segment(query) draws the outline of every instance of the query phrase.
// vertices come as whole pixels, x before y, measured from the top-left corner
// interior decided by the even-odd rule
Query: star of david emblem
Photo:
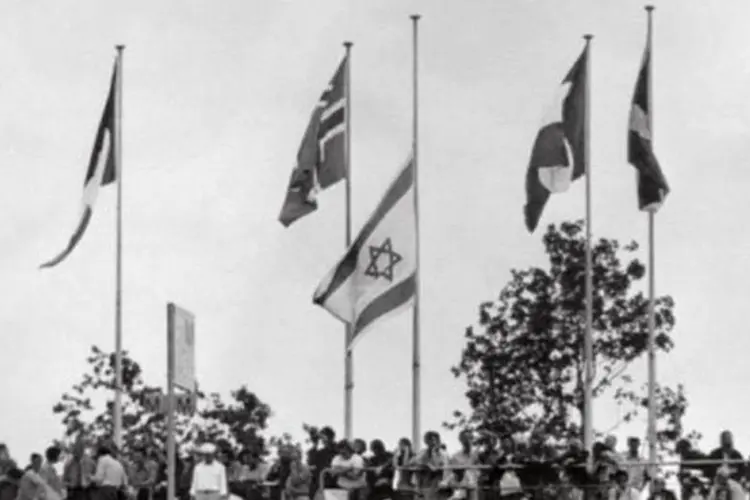
[[[380,246],[369,246],[370,261],[364,273],[367,276],[377,279],[382,277],[392,283],[394,274],[394,268],[396,264],[403,260],[402,256],[393,251],[391,238],[386,238]]]

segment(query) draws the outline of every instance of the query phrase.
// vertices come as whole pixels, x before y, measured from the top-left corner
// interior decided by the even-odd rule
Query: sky
[[[343,326],[311,301],[313,290],[344,250],[344,185],[321,194],[319,211],[286,230],[276,221],[290,172],[312,107],[343,54],[342,41],[352,40],[352,221],[358,230],[405,159],[411,142],[411,14],[420,12],[420,172],[422,371],[422,430],[435,429],[457,409],[465,409],[464,386],[448,370],[459,360],[465,327],[476,321],[479,302],[496,298],[513,269],[545,264],[540,235],[528,235],[522,220],[525,172],[532,142],[558,84],[582,49],[584,33],[594,33],[591,56],[591,155],[593,235],[646,242],[647,218],[637,211],[634,174],[624,152],[629,104],[645,40],[646,18],[642,2],[449,0],[349,1],[168,0],[116,2],[96,0],[6,0],[0,20],[0,327],[2,332],[0,437],[19,459],[42,449],[63,430],[50,407],[81,377],[90,345],[114,348],[115,188],[103,188],[88,232],[70,257],[55,269],[40,272],[38,265],[61,251],[77,221],[83,176],[106,94],[116,44],[126,44],[123,80],[123,342],[153,384],[165,381],[166,302],[173,301],[196,314],[197,371],[202,388],[225,393],[245,383],[274,409],[268,432],[301,435],[302,422],[343,428]],[[657,292],[676,298],[675,350],[658,360],[658,379],[666,384],[685,383],[690,401],[686,426],[701,431],[712,448],[721,429],[733,429],[740,451],[750,454],[750,431],[746,425],[747,350],[745,288],[750,276],[750,238],[740,228],[747,201],[750,118],[750,48],[745,20],[750,17],[747,0],[656,2],[654,41],[654,133],[656,150],[673,190],[656,221]],[[376,324],[355,346],[354,434],[368,439],[381,436],[390,445],[410,433],[410,313]],[[584,210],[583,182],[549,202],[541,224],[581,218]],[[616,428],[620,409],[604,398],[595,404],[595,427],[623,435],[645,435],[645,419]],[[629,370],[638,382],[646,380],[645,363],[637,362]]]

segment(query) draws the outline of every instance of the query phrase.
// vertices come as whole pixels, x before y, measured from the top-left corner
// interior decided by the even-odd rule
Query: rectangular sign
[[[171,349],[173,362],[172,375],[174,385],[191,392],[195,389],[195,322],[193,314],[171,303],[168,306],[169,344],[168,348]]]

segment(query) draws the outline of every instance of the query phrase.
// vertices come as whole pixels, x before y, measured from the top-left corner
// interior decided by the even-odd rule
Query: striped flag
[[[532,232],[536,229],[550,194],[567,191],[571,183],[585,174],[585,138],[584,129],[586,110],[586,86],[587,48],[582,53],[561,83],[549,114],[537,134],[532,150],[527,172],[526,181],[527,202],[524,208],[525,221],[527,229]]]
[[[82,202],[82,210],[78,224],[65,249],[53,259],[41,265],[40,268],[47,268],[54,267],[65,259],[73,250],[82,238],[90,222],[100,186],[104,186],[113,183],[118,179],[115,166],[114,144],[115,132],[115,105],[118,71],[117,63],[115,63],[108,95],[99,125],[84,182]]]
[[[297,163],[292,172],[279,218],[280,222],[286,227],[301,218],[317,209],[317,193],[347,177],[347,168],[345,159],[347,106],[345,92],[345,84],[347,61],[346,56],[340,64],[320,99],[312,114],[297,155]]]
[[[650,59],[651,49],[649,41],[646,46],[638,76],[630,110],[628,133],[628,162],[636,168],[638,180],[638,204],[640,210],[656,212],[660,208],[669,192],[669,188],[665,177],[653,150],[649,103]]]
[[[323,280],[314,293],[313,301],[352,327],[352,342],[379,319],[401,310],[410,304],[415,294],[416,254],[416,220],[414,190],[414,172],[413,157],[410,157],[344,256]]]

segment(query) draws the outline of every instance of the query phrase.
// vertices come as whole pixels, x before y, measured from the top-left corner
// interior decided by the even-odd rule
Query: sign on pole
[[[167,414],[167,475],[168,483],[167,500],[174,500],[176,491],[175,475],[176,467],[175,432],[175,414],[177,409],[175,387],[183,389],[193,401],[196,386],[195,379],[195,323],[193,314],[169,302],[167,306]]]
[[[189,392],[195,390],[195,353],[194,349],[195,345],[195,323],[193,314],[173,304],[169,304],[170,323],[172,328],[170,334],[171,344],[170,349],[172,349],[174,362],[173,381],[174,385]]]

